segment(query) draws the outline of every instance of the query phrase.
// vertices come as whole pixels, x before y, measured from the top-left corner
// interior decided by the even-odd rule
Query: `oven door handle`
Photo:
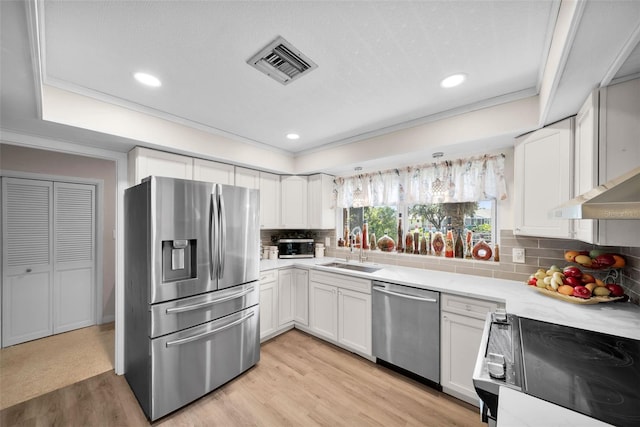
[[[375,287],[373,287],[373,290],[379,292],[407,299],[415,300],[425,302],[435,303],[438,302],[437,299],[429,298],[425,298],[417,296],[409,295],[407,294],[390,291],[383,288]]]
[[[205,338],[218,333],[242,323],[253,316],[254,316],[255,312],[253,311],[248,314],[234,321],[213,330],[185,338],[173,341],[166,342],[166,347],[176,346],[188,343]]]
[[[231,295],[213,300],[186,306],[178,307],[166,308],[166,314],[172,314],[181,313],[189,311],[196,310],[213,305],[235,299],[245,295],[253,291],[255,287],[251,287],[240,292],[235,293]]]

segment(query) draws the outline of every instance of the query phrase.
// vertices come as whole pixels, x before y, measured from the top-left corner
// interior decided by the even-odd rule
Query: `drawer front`
[[[258,281],[249,284],[237,286],[193,297],[185,298],[151,306],[151,324],[150,337],[154,338],[217,319],[259,303],[259,290]]]
[[[371,293],[371,281],[369,280],[358,278],[347,275],[343,275],[317,271],[311,269],[309,281],[317,282],[329,285],[352,290],[369,294]]]
[[[443,311],[455,313],[480,319],[485,319],[488,312],[494,311],[499,307],[504,307],[503,303],[453,295],[446,294],[442,294],[441,303],[441,310]]]
[[[270,270],[268,271],[264,271],[260,272],[259,276],[259,280],[261,284],[277,281],[278,279],[278,270]]]
[[[154,420],[173,411],[219,387],[257,363],[260,357],[259,336],[259,307],[255,306],[214,321],[172,334],[151,340],[152,363],[151,382],[152,398],[150,419]]]

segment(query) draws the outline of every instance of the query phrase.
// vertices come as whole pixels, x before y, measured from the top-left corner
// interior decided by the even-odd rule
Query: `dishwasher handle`
[[[425,298],[417,296],[402,293],[391,291],[381,287],[374,286],[373,289],[375,291],[391,295],[396,296],[407,299],[419,301],[433,303],[437,303],[438,301],[437,299],[429,298]]]

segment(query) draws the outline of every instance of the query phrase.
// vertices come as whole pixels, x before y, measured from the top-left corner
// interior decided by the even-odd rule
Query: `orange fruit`
[[[595,282],[595,277],[592,275],[588,273],[583,273],[582,277],[581,278],[582,283],[586,284]]]
[[[626,264],[624,257],[623,257],[620,255],[614,254],[612,255],[616,262],[612,265],[611,264],[611,268],[623,268]]]
[[[564,259],[568,262],[575,262],[575,257],[581,254],[577,251],[569,250],[564,253]]]
[[[569,285],[562,285],[558,287],[557,292],[564,295],[572,295],[573,291],[573,287]]]

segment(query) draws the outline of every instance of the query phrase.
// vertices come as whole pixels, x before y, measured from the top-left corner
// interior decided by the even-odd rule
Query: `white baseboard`
[[[109,315],[103,316],[102,320],[100,323],[100,324],[104,324],[114,322],[115,320],[115,314],[111,314],[113,315]]]

